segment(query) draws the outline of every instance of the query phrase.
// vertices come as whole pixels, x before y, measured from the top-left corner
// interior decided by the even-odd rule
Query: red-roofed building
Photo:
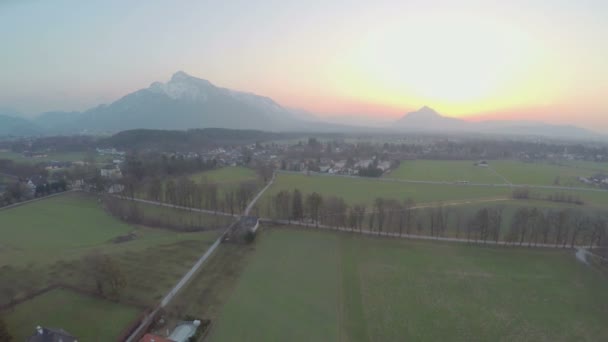
[[[151,334],[145,334],[140,340],[140,342],[176,342],[167,338]]]

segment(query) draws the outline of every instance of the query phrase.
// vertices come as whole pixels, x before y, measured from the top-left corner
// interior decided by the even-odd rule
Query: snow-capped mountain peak
[[[209,90],[215,88],[209,81],[193,77],[182,71],[177,71],[167,83],[155,82],[150,86],[149,90],[158,93],[163,93],[173,99],[183,99],[201,102],[205,102],[209,95]]]

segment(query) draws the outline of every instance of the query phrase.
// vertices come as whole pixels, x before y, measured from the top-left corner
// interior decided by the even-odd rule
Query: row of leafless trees
[[[600,213],[590,214],[581,210],[568,208],[545,211],[535,208],[521,207],[514,212],[509,229],[505,236],[505,240],[512,243],[532,245],[545,244],[559,245],[565,247],[578,245],[599,246],[604,246],[606,243],[605,238],[607,233],[608,221],[607,217]]]
[[[414,201],[410,199],[399,201],[395,199],[376,198],[371,206],[363,204],[349,205],[341,198],[334,196],[325,197],[315,192],[304,195],[297,189],[292,191],[284,190],[276,193],[268,204],[267,213],[277,219],[298,221],[375,232],[379,234],[390,233],[427,235],[435,237],[454,237],[477,241],[507,242],[511,244],[531,246],[542,244],[570,247],[577,245],[602,246],[606,244],[605,238],[608,233],[608,218],[602,213],[592,213],[573,208],[545,210],[537,208],[522,207],[507,211],[504,206],[483,207],[471,213],[470,209],[439,205],[427,207],[417,207]]]
[[[224,221],[219,219],[221,217],[216,215],[216,221],[210,220],[203,213],[189,212],[190,215],[183,215],[169,211],[148,211],[144,210],[144,205],[135,201],[125,200],[109,195],[105,195],[103,199],[104,208],[112,215],[126,222],[151,227],[155,227],[184,232],[193,232],[221,228],[225,226]]]
[[[226,212],[232,214],[239,212],[245,209],[248,203],[254,196],[259,186],[258,181],[244,181],[235,185],[229,184],[222,188],[216,183],[209,182],[202,178],[198,183],[188,177],[182,177],[175,179],[170,179],[164,182],[159,178],[153,178],[140,184],[127,182],[125,184],[125,195],[129,197],[134,197],[143,196],[150,200],[186,207]]]
[[[414,226],[416,219],[415,202],[409,198],[402,202],[392,199],[377,198],[369,209],[366,204],[348,205],[343,198],[332,196],[325,197],[315,192],[305,195],[296,189],[292,191],[283,190],[274,195],[269,203],[268,213],[279,219],[301,221],[337,227],[346,227],[357,230],[365,230],[375,231],[379,233],[390,232],[410,233]]]

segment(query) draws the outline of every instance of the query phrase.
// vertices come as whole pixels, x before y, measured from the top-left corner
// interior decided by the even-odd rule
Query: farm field
[[[511,190],[505,187],[479,186],[469,186],[446,184],[416,184],[355,177],[351,178],[335,176],[322,176],[298,174],[290,174],[280,173],[271,187],[264,195],[266,201],[281,190],[291,190],[298,189],[304,194],[316,192],[324,196],[335,196],[342,197],[349,204],[364,203],[370,205],[376,197],[391,198],[402,200],[409,198],[414,199],[417,203],[442,202],[461,200],[505,198],[511,195]],[[263,204],[260,209],[265,210]]]
[[[482,202],[488,201],[491,206],[496,199],[507,199],[511,197],[513,188],[505,186],[484,186],[445,184],[430,184],[408,183],[371,178],[349,177],[279,173],[274,183],[264,195],[259,205],[260,213],[267,216],[270,199],[282,190],[292,191],[297,188],[304,194],[316,192],[324,196],[335,196],[342,197],[349,205],[360,204],[371,205],[377,197],[397,199],[401,201],[408,198],[414,199],[417,204],[442,203],[446,204],[471,201]],[[563,190],[543,189],[531,189],[531,195],[544,197],[558,193],[566,193],[582,199],[587,205],[600,208],[608,207],[608,191]]]
[[[92,253],[100,252],[108,255],[114,259],[126,280],[126,287],[120,291],[119,301],[151,308],[171,288],[219,236],[220,230],[190,233],[181,233],[165,229],[131,225],[125,223],[107,214],[95,197],[82,193],[70,193],[9,209],[0,211],[0,234],[4,237],[0,243],[0,304],[6,304],[13,298],[22,298],[28,294],[58,282],[87,291],[96,291],[95,282],[89,275],[84,257]],[[26,323],[30,329],[40,323],[32,320]],[[113,241],[119,237],[129,237],[121,242]],[[167,214],[173,209],[165,208]],[[18,329],[9,325],[9,329]],[[14,310],[19,310],[20,304]]]
[[[218,342],[244,340],[275,341],[401,341],[405,340],[428,341],[514,340],[521,341],[596,341],[608,339],[608,328],[604,321],[608,293],[604,290],[608,284],[604,275],[577,261],[572,251],[486,247],[457,244],[405,241],[363,237],[356,235],[277,228],[263,231],[256,243],[254,254],[222,312],[209,340]]]
[[[181,234],[160,229],[153,229],[131,226],[107,214],[100,206],[95,197],[82,193],[71,193],[0,211],[0,233],[4,237],[0,243],[0,267],[4,265],[25,265],[31,263],[47,263],[63,259],[78,258],[94,249],[101,249],[105,252],[136,251],[160,244],[173,243],[185,240],[206,240],[209,234],[215,235],[216,233],[191,234]],[[128,242],[119,244],[111,243],[111,239],[134,232],[137,238]]]
[[[23,341],[34,333],[37,325],[48,327],[60,327],[83,341],[112,341],[119,337],[123,329],[134,320],[141,312],[137,308],[87,296],[66,289],[56,289],[27,301],[21,304],[6,316],[7,323],[16,341]]]
[[[420,181],[449,182],[467,181],[472,183],[495,184],[505,184],[504,180],[490,169],[486,167],[475,166],[475,161],[448,161],[426,160],[407,160],[401,162],[400,166],[384,177]]]
[[[13,160],[17,162],[24,162],[35,163],[53,161],[80,161],[84,160],[86,153],[84,152],[52,152],[46,153],[46,157],[33,158],[22,156],[24,155],[20,153],[10,152],[0,152],[0,159],[8,159]]]
[[[548,186],[555,185],[573,187],[585,187],[586,185],[578,181],[577,177],[589,177],[597,173],[588,168],[594,163],[588,163],[585,168],[572,166],[544,163],[540,162],[536,163],[511,160],[500,160],[496,161],[489,161],[490,167],[514,184],[533,185],[541,185]],[[597,164],[600,168],[602,164]]]

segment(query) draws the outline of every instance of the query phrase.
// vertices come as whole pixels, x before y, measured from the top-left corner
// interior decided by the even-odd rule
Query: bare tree
[[[148,183],[146,194],[148,198],[155,201],[160,201],[161,199],[162,187],[162,181],[158,178],[154,178]]]
[[[386,213],[386,200],[382,198],[376,198],[376,199],[374,203],[374,208],[376,213],[378,232],[380,234],[382,234]]]
[[[593,221],[593,230],[591,235],[590,244],[590,248],[593,248],[594,245],[598,247],[602,246],[602,243],[607,233],[607,227],[608,225],[606,219],[603,215],[597,214]]]
[[[305,207],[308,212],[309,217],[314,221],[318,227],[320,211],[323,204],[323,198],[319,193],[314,192],[306,196],[306,203]]]
[[[293,220],[300,221],[303,219],[304,215],[303,203],[302,196],[301,192],[297,189],[294,189],[292,197],[291,215]]]
[[[118,296],[120,291],[126,286],[126,279],[117,262],[106,254],[92,253],[84,258],[85,266],[91,276],[95,282],[95,284],[98,294],[104,296],[107,294],[105,289],[109,287],[112,296]]]
[[[366,207],[364,204],[358,204],[360,205],[355,205],[354,209],[356,216],[357,222],[357,226],[360,232],[362,232],[362,228],[365,217]]]
[[[290,220],[290,199],[291,195],[290,195],[289,191],[283,190],[276,194],[274,200],[274,204],[275,210],[279,218]]]

